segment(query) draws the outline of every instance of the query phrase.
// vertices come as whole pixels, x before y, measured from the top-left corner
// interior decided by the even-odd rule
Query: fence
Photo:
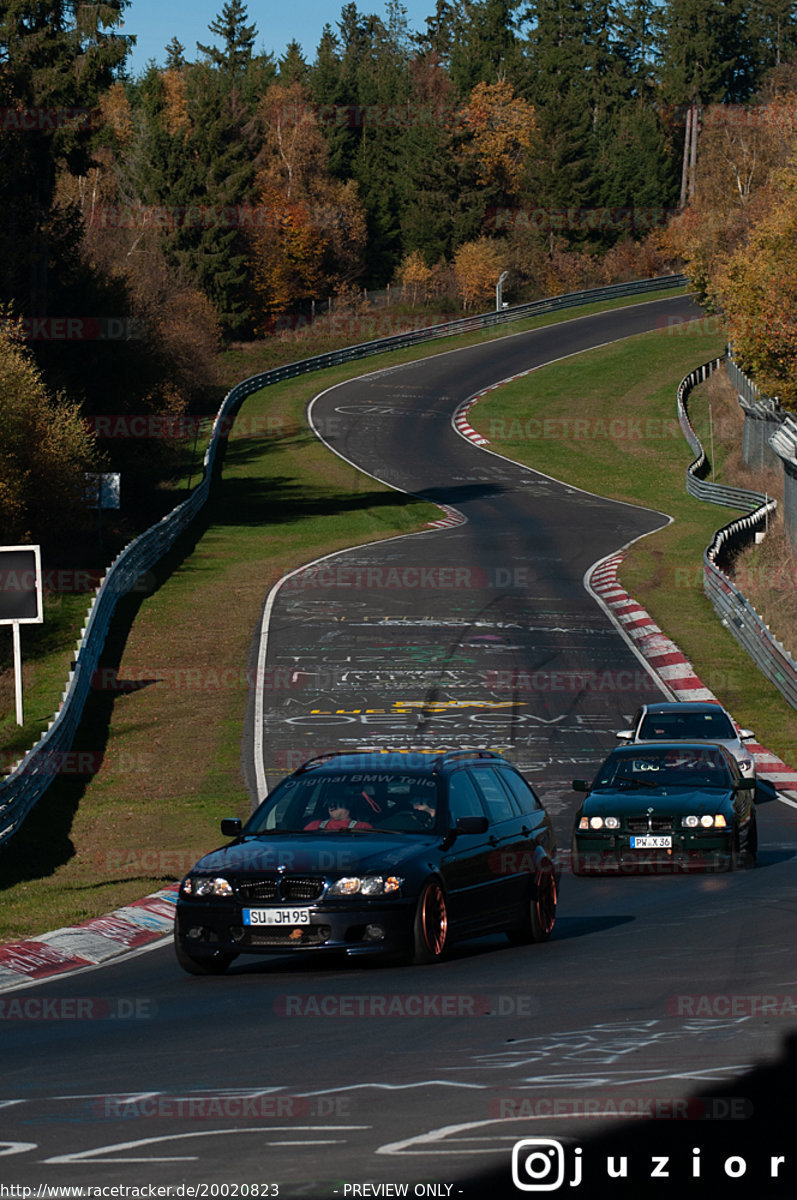
[[[579,305],[684,286],[686,279],[681,274],[592,289],[544,299],[499,312],[481,314],[398,334],[308,358],[258,374],[234,386],[225,398],[215,418],[201,481],[188,498],[159,522],[131,542],[111,564],[90,607],[59,710],[38,742],[0,784],[0,845],[10,838],[61,770],[83,714],[117,601],[134,589],[138,578],[162,557],[191,523],[209,496],[219,447],[242,403],[252,393],[270,385],[311,372],[449,336],[500,326]]]
[[[698,477],[706,462],[704,450],[689,421],[686,403],[690,391],[714,371],[724,360],[716,359],[692,371],[679,385],[677,396],[679,423],[691,448],[698,456],[687,469],[686,486],[688,493],[705,501],[746,509],[748,514],[719,529],[704,554],[704,589],[722,623],[751,657],[759,669],[778,689],[791,706],[797,708],[797,663],[774,637],[752,606],[724,572],[721,565],[775,510],[777,501],[754,491],[715,484]]]
[[[729,378],[736,391],[745,415],[742,446],[743,460],[750,469],[759,471],[778,466],[778,458],[770,442],[772,435],[777,432],[783,420],[784,415],[776,398],[762,395],[758,387],[738,366],[733,358],[732,351],[729,346],[726,353],[726,370]]]

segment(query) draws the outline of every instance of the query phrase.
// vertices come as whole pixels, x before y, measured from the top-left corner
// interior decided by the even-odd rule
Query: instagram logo
[[[512,1176],[515,1187],[520,1190],[530,1192],[556,1191],[563,1185],[565,1173],[565,1158],[563,1145],[554,1138],[525,1138],[514,1145],[512,1155]],[[580,1182],[580,1158],[576,1158],[576,1178],[571,1182],[571,1186],[577,1186]],[[581,1149],[574,1151],[578,1157],[581,1153]]]

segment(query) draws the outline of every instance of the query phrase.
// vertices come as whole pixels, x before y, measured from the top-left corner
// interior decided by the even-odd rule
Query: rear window
[[[736,734],[727,715],[718,708],[716,712],[647,714],[640,727],[639,737],[643,739],[670,740],[724,740],[736,738]]]
[[[510,770],[501,770],[500,775],[502,780],[514,796],[522,813],[529,813],[537,811],[543,806],[531,787],[521,776]]]

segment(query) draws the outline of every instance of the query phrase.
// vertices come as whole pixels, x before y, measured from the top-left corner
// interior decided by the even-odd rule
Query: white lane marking
[[[47,1158],[43,1162],[49,1165],[60,1165],[97,1162],[101,1165],[108,1163],[130,1163],[196,1161],[199,1156],[175,1156],[119,1157],[121,1152],[172,1142],[190,1139],[253,1133],[285,1133],[284,1127],[261,1126],[252,1127],[237,1127],[225,1129],[214,1129],[191,1132],[183,1132],[116,1143]],[[371,1129],[369,1125],[354,1125],[324,1126],[310,1125],[293,1127],[294,1132],[347,1132]],[[100,1157],[104,1155],[114,1155],[114,1157]]]
[[[397,1084],[381,1082],[362,1082],[309,1091],[295,1092],[296,1097],[306,1098],[362,1090],[402,1091],[435,1086],[463,1090],[483,1090],[492,1086],[492,1084],[433,1079],[419,1081],[411,1083]]]
[[[486,1139],[490,1143],[517,1142],[517,1135],[488,1132],[487,1127],[518,1122],[550,1120],[552,1115],[543,1113],[519,1116],[508,1116],[441,1127],[377,1148],[376,1153],[387,1156],[397,1156],[405,1154],[424,1155],[450,1155],[498,1153],[506,1154],[506,1146],[485,1144],[471,1148],[466,1144]],[[646,1113],[607,1113],[556,1114],[556,1121],[577,1121],[650,1119]],[[485,1130],[483,1135],[467,1136],[470,1130]],[[441,1148],[441,1141],[447,1141],[452,1149]],[[566,1134],[557,1140],[569,1140]]]
[[[27,1152],[37,1149],[38,1144],[34,1143],[20,1142],[12,1142],[0,1141],[0,1156],[8,1156]]]

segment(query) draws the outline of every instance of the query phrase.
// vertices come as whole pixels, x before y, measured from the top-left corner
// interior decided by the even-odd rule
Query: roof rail
[[[461,750],[448,751],[439,756],[438,761],[440,766],[459,759],[471,759],[475,758],[500,759],[503,757],[499,752],[486,749],[459,749]]]
[[[350,752],[346,751],[329,751],[313,757],[307,760],[298,767],[292,774],[298,775],[323,762]]]

